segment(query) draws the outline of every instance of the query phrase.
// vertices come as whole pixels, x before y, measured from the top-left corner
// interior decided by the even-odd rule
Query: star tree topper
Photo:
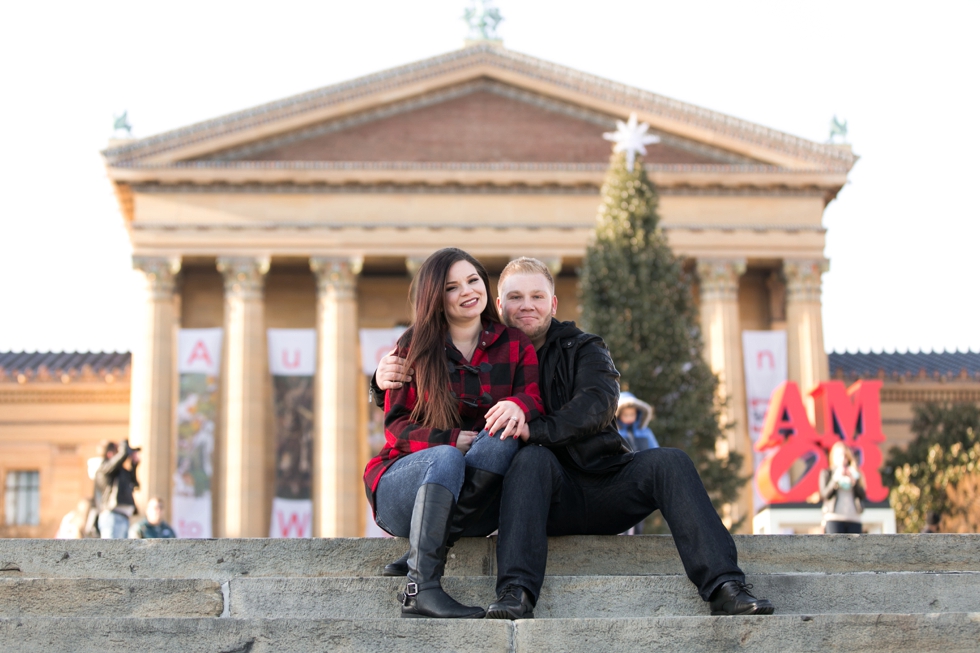
[[[660,137],[646,133],[650,125],[646,123],[638,124],[636,114],[631,112],[628,122],[617,121],[617,131],[602,134],[604,139],[615,142],[614,153],[626,152],[628,170],[632,172],[634,168],[635,157],[637,153],[645,155],[647,151],[644,145],[660,142]]]

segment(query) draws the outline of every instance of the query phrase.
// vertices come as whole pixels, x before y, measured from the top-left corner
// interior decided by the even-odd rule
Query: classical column
[[[171,460],[174,417],[174,404],[173,400],[177,319],[174,293],[176,276],[180,268],[180,257],[159,257],[133,256],[133,268],[143,273],[145,284],[145,295],[143,307],[144,321],[134,351],[131,376],[130,446],[142,447],[142,459],[138,469],[140,488],[137,496],[139,505],[143,508],[148,497],[159,496],[170,500]]]
[[[742,355],[741,333],[738,302],[738,289],[739,279],[746,267],[744,259],[701,259],[696,266],[700,282],[700,304],[701,328],[704,341],[704,355],[711,369],[719,378],[719,399],[727,401],[721,415],[721,424],[734,424],[724,431],[726,439],[718,445],[718,454],[726,457],[731,450],[743,456],[741,475],[750,476],[754,467],[747,421]],[[737,503],[726,506],[726,520],[730,525],[745,516],[742,529],[751,532],[752,487],[747,485],[741,491]]]
[[[223,495],[217,501],[220,530],[219,535],[225,537],[267,537],[271,506],[266,468],[268,439],[266,419],[267,387],[268,383],[263,293],[265,276],[269,268],[269,257],[218,257],[217,267],[224,277],[224,348],[222,382],[220,469]]]
[[[358,537],[364,535],[366,506],[362,478],[366,455],[365,444],[359,430],[359,403],[364,401],[364,385],[360,369],[358,349],[356,278],[361,269],[362,259],[343,257],[312,257],[309,263],[317,278],[317,360],[314,411],[314,533],[320,537]]]
[[[798,383],[812,418],[812,404],[807,393],[818,383],[829,378],[828,360],[824,346],[822,328],[821,275],[829,269],[829,262],[825,259],[785,260],[783,267],[787,287],[786,300],[786,311],[788,354],[788,379]]]

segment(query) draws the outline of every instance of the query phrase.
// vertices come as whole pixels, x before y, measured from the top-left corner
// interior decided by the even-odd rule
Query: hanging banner
[[[177,406],[177,450],[172,499],[172,522],[178,538],[212,538],[212,507],[211,484],[213,473],[213,457],[218,409],[222,338],[222,328],[208,329],[180,329],[178,336],[178,356],[179,398]]]
[[[743,357],[749,433],[753,445],[754,465],[753,469],[758,470],[766,455],[754,449],[763,430],[771,395],[776,388],[787,380],[787,340],[785,331],[742,331]],[[754,507],[756,512],[768,503],[753,483]]]
[[[373,376],[381,359],[395,347],[399,338],[405,331],[407,327],[396,327],[387,329],[360,329],[359,335],[362,366],[363,373],[369,377]],[[375,405],[369,405],[368,438],[369,456],[375,456],[381,449],[385,442],[384,425],[384,412]],[[371,509],[369,504],[366,508],[367,513],[365,537],[392,537],[375,524]]]
[[[396,327],[387,329],[360,329],[360,344],[363,373],[368,376],[373,376],[381,359],[395,347],[398,339],[405,331],[407,327]]]
[[[314,379],[316,363],[316,331],[312,329],[268,329],[269,370],[272,376],[276,446],[276,478],[269,537],[280,538],[297,538],[312,537],[313,504],[312,498],[313,436],[314,421],[313,404]]]

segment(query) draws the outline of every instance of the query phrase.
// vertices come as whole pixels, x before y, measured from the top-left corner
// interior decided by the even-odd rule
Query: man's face
[[[500,288],[500,295],[497,299],[498,309],[505,325],[519,329],[533,341],[539,340],[546,334],[557,309],[557,299],[550,284],[543,274],[518,274],[507,276]]]

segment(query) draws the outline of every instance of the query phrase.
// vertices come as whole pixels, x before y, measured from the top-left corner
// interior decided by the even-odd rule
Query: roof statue
[[[637,153],[645,155],[647,153],[645,145],[659,142],[661,138],[652,134],[646,134],[650,124],[644,123],[638,124],[636,114],[631,112],[628,122],[617,121],[617,132],[607,132],[602,135],[604,139],[615,142],[614,153],[626,152],[628,171],[633,172],[635,157]]]
[[[498,25],[503,19],[498,8],[492,6],[492,0],[471,0],[471,6],[465,9],[463,19],[467,22],[469,29],[468,39],[478,41],[492,41],[499,40],[496,30]]]
[[[122,114],[114,117],[113,126],[113,136],[117,138],[132,138],[132,127],[128,120],[128,111],[124,111]]]
[[[841,143],[846,143],[848,128],[846,120],[842,121],[838,119],[836,115],[834,115],[830,124],[830,133],[828,141],[830,143],[836,143],[839,136]]]

